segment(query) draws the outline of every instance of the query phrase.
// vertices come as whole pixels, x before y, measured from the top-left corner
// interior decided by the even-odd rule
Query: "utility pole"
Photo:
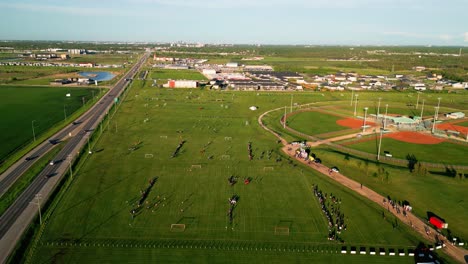
[[[36,141],[35,133],[34,126],[34,122],[37,120],[33,120],[32,123],[32,130],[34,142]]]
[[[357,93],[355,96],[356,97],[355,101],[354,116],[356,116],[357,112],[356,113],[357,109],[358,95]]]
[[[40,221],[40,225],[42,225],[42,220],[41,209],[40,202],[41,198],[41,194],[39,193],[35,195],[36,202],[29,202],[38,206],[39,217]]]
[[[366,124],[366,119],[368,107],[365,107],[364,110],[365,110],[364,121],[363,130],[363,134],[365,132]]]

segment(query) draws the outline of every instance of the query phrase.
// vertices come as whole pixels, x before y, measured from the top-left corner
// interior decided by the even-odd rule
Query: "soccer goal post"
[[[184,232],[186,227],[185,224],[171,224],[170,230],[173,232]]]
[[[202,165],[193,164],[192,166],[191,164],[191,169],[201,169],[202,167]]]
[[[232,137],[227,137],[227,136],[223,139],[226,141],[231,141],[232,139]]]
[[[275,235],[289,235],[289,231],[290,233],[289,227],[279,226],[275,226],[274,232],[275,230]]]
[[[167,139],[167,136],[165,135],[161,135],[160,138],[163,139]]]
[[[265,167],[264,166],[263,171],[273,171],[274,169],[274,167]]]
[[[230,159],[230,155],[223,155],[220,157],[224,160],[229,160]]]
[[[154,157],[153,154],[145,154],[145,158],[153,158]]]

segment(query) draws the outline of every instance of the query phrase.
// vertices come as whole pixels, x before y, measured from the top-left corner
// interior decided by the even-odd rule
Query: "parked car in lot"
[[[318,164],[321,164],[321,159],[319,158],[315,158],[314,162]]]
[[[334,166],[333,168],[332,166],[331,170],[334,172],[337,172],[338,174],[339,170],[338,168]]]

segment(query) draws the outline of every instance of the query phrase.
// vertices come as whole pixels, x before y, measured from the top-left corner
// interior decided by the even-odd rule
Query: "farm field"
[[[65,115],[69,116],[83,106],[83,98],[86,103],[92,99],[92,93],[98,96],[99,90],[95,89],[87,88],[24,87],[14,86],[0,86],[0,99],[2,103],[0,105],[0,114],[2,121],[0,126],[2,130],[0,134],[0,140],[2,144],[0,151],[0,160],[2,161],[10,154],[22,146],[33,140],[32,128],[34,125],[34,130],[37,138],[44,132],[65,119]],[[71,97],[66,97],[66,93],[71,93]]]
[[[462,165],[468,165],[468,161],[466,158],[466,154],[468,149],[468,145],[449,143],[451,142],[444,142],[437,144],[415,144],[404,142],[390,138],[382,137],[382,151],[388,151],[396,158],[406,159],[407,155],[414,155],[418,160],[427,162]],[[370,153],[377,153],[378,141],[378,137],[376,139],[349,145],[347,147]],[[438,152],[441,155],[433,155]]]
[[[160,69],[152,69],[150,73],[150,77],[153,79],[158,79],[158,80],[162,79],[164,80],[173,79],[182,80],[180,79],[187,80],[206,80],[206,79],[202,74],[195,70],[182,70]]]
[[[0,84],[17,85],[49,85],[51,81],[56,79],[77,78],[83,78],[78,73],[81,71],[89,71],[89,69],[80,67],[51,67],[29,66],[1,66],[2,71],[0,71]],[[117,76],[113,80],[99,83],[102,85],[108,85],[113,83],[120,78],[124,71],[122,68],[110,68],[108,69],[94,69],[97,71],[108,71]],[[72,86],[64,86],[67,87],[74,87]]]
[[[121,262],[155,259],[165,262],[182,262],[190,256],[202,254],[216,261],[234,247],[240,247],[232,261],[236,262],[278,260],[301,262],[311,261],[360,262],[372,261],[375,256],[285,254],[278,258],[276,254],[255,254],[254,248],[306,250],[341,248],[341,244],[327,240],[328,223],[312,190],[313,185],[342,202],[334,204],[344,216],[347,227],[339,236],[347,245],[354,246],[404,248],[415,247],[421,239],[401,223],[394,230],[395,218],[382,219],[382,209],[319,174],[293,162],[279,152],[276,139],[257,125],[257,117],[264,111],[289,102],[290,97],[282,94],[267,94],[216,92],[197,90],[156,89],[144,88],[143,82],[135,80],[130,91],[99,141],[93,147],[94,153],[76,174],[73,183],[58,203],[48,220],[32,258],[33,262],[72,262],[85,259],[91,262],[115,260]],[[232,222],[228,218],[229,198],[237,196]],[[172,245],[170,251],[157,248],[141,249],[153,245]],[[127,248],[116,248],[120,244],[139,248],[124,256]],[[232,176],[236,177],[237,183],[230,187],[228,180]],[[249,111],[250,105],[259,105],[259,111]],[[297,101],[307,101],[312,95],[306,94]],[[188,246],[204,248],[199,250],[188,250]],[[251,145],[252,160],[249,160],[249,141]],[[392,259],[381,258],[383,264]],[[122,258],[110,257],[113,252]],[[279,228],[289,234],[277,233]],[[250,179],[250,184],[244,184],[244,179]],[[398,258],[406,262],[413,258]],[[80,243],[91,244],[83,248]],[[103,248],[95,245],[108,244]],[[142,191],[147,194],[142,200]],[[149,188],[151,179],[155,183]]]

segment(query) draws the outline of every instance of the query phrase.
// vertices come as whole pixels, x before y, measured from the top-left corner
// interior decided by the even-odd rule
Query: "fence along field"
[[[328,231],[327,222],[312,191],[312,184],[316,184],[325,192],[340,198],[342,211],[347,219],[347,230],[341,237],[347,243],[372,246],[387,245],[405,248],[416,245],[418,240],[402,224],[396,229],[392,228],[393,219],[382,221],[381,211],[375,206],[348,192],[321,176],[295,165],[277,151],[278,144],[274,138],[255,125],[258,113],[250,111],[248,107],[254,104],[266,109],[274,107],[276,103],[286,103],[290,99],[281,95],[262,96],[256,97],[249,93],[237,93],[234,98],[230,95],[194,90],[191,98],[186,97],[190,91],[140,89],[136,81],[127,99],[123,101],[120,111],[95,147],[104,151],[94,154],[79,172],[75,173],[75,181],[58,205],[45,227],[33,259],[38,261],[49,258],[53,252],[49,248],[71,248],[71,244],[63,244],[67,241],[92,244],[82,254],[93,252],[96,245],[136,245],[132,241],[149,245],[161,238],[182,247],[183,241],[189,241],[183,245],[202,246],[212,251],[222,247],[226,250],[232,249],[231,244],[241,248],[261,248],[265,250],[279,244],[276,249],[289,250],[309,249],[325,250],[327,246],[337,245],[332,241],[327,240]],[[147,98],[155,97],[160,98],[144,108],[142,103]],[[128,148],[138,141],[140,148],[130,152]],[[253,160],[249,160],[248,142],[251,142]],[[107,250],[96,252],[96,258],[103,257]],[[187,251],[176,249],[182,260]],[[147,115],[153,116],[148,123],[141,122]],[[220,107],[219,97],[228,108]],[[78,257],[73,251],[64,255]],[[230,221],[228,214],[230,207],[233,217]],[[118,130],[113,129],[113,123],[120,125]],[[154,158],[145,158],[145,154],[152,154]],[[240,240],[245,241],[245,245],[235,243]],[[222,159],[223,155],[229,155],[230,159]],[[156,179],[149,189],[151,179]],[[231,184],[230,176],[236,183]],[[182,141],[186,142],[178,148]]]

